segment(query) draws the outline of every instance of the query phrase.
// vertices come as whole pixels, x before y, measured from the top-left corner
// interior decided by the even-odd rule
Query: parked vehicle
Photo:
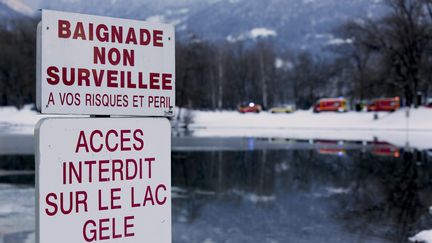
[[[393,112],[399,109],[400,107],[400,101],[399,97],[396,97],[392,98],[381,98],[372,100],[372,102],[367,106],[367,110],[368,112],[375,111],[386,111]]]
[[[313,108],[313,111],[317,113],[320,112],[326,111],[339,112],[346,112],[348,111],[346,99],[342,98],[324,98],[326,99],[321,99],[317,101]]]
[[[293,105],[280,105],[282,106],[278,106],[272,107],[269,111],[269,112],[274,113],[291,113],[295,111],[295,106]]]
[[[248,103],[244,103],[239,105],[237,110],[241,113],[259,113],[262,109],[261,105],[257,104],[253,103],[255,102],[250,102]]]

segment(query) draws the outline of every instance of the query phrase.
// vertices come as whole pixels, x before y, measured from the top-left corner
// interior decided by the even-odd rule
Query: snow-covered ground
[[[402,109],[392,113],[382,112],[378,113],[378,119],[374,120],[374,113],[360,112],[335,113],[331,112],[317,114],[310,111],[301,110],[290,114],[272,114],[267,112],[263,112],[256,114],[242,114],[235,111],[193,111],[193,123],[190,128],[197,129],[213,129],[228,128],[228,131],[239,128],[243,129],[247,128],[258,129],[317,129],[358,130],[371,130],[404,131],[408,130],[413,131],[432,131],[432,109],[425,108],[409,109],[409,118],[407,118],[407,109]],[[34,126],[41,117],[49,117],[46,115],[41,115],[31,109],[32,106],[28,105],[19,111],[13,107],[0,107],[0,125],[29,126]]]
[[[194,123],[189,126],[194,132],[194,136],[211,137],[224,137],[228,136],[245,137],[279,137],[295,139],[318,139],[343,140],[370,141],[376,139],[390,142],[395,145],[402,147],[413,147],[421,149],[428,149],[432,148],[432,109],[422,108],[417,109],[411,109],[407,119],[407,110],[403,109],[393,113],[388,113],[384,112],[378,113],[378,119],[374,119],[374,113],[360,112],[336,113],[322,113],[316,114],[310,111],[300,111],[290,114],[273,114],[265,112],[257,114],[243,114],[233,111],[214,112],[194,111]]]
[[[378,113],[378,119],[374,119],[374,113],[360,112],[334,113],[322,113],[316,114],[310,111],[300,111],[290,114],[274,114],[263,112],[256,114],[241,114],[235,111],[193,111],[193,122],[189,127],[193,132],[193,136],[204,137],[279,137],[295,139],[320,139],[369,141],[375,139],[387,141],[401,147],[414,147],[422,149],[432,149],[432,109],[420,108],[410,110],[407,119],[407,110],[402,109],[393,113]],[[31,110],[31,106],[27,106],[20,110],[12,107],[0,107],[0,133],[32,134],[36,123],[42,118],[48,116],[39,114],[35,111]]]
[[[409,130],[413,131],[424,130],[428,130],[432,131],[432,109],[423,108],[410,109],[409,118],[407,118],[407,110],[402,109],[393,113],[382,112],[378,113],[378,119],[374,121],[374,113],[360,112],[334,113],[314,113],[310,111],[300,111],[290,114],[273,114],[265,112],[257,114],[241,114],[235,111],[213,112],[194,112],[195,115],[194,120],[195,124],[191,128],[254,128],[259,129],[263,128],[306,129],[327,129],[350,130]]]
[[[410,241],[413,242],[417,242],[432,243],[432,230],[425,230],[420,232],[414,236],[409,238]]]
[[[0,107],[0,133],[27,134],[33,134],[36,123],[41,119],[47,117],[61,117],[57,115],[41,115],[36,111],[32,109],[33,105],[26,105],[25,107],[19,110],[14,107]]]

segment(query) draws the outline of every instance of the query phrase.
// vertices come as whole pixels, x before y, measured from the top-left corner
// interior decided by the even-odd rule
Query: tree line
[[[431,94],[432,86],[432,0],[384,0],[385,14],[380,18],[355,20],[344,23],[334,29],[334,37],[341,41],[336,45],[328,45],[322,50],[327,55],[322,55],[294,50],[284,50],[274,46],[271,40],[261,39],[255,42],[214,42],[203,40],[193,34],[188,41],[176,42],[176,106],[204,109],[234,109],[240,102],[257,102],[265,108],[281,104],[295,104],[298,108],[307,109],[319,98],[344,96],[353,104],[377,97],[390,96],[401,96],[406,105],[418,105],[422,102],[418,98],[420,93],[425,97]],[[0,105],[13,105],[18,107],[35,101],[35,89],[36,19],[26,18],[24,19],[3,21],[0,27]]]
[[[432,0],[384,0],[385,14],[382,18],[354,20],[344,23],[335,29],[333,34],[339,41],[338,45],[328,45],[323,49],[330,55],[316,55],[306,52],[286,51],[282,52],[264,39],[253,44],[237,43],[211,43],[193,39],[187,43],[181,43],[177,49],[177,87],[178,105],[183,106],[216,109],[234,108],[240,101],[254,101],[267,107],[284,103],[296,104],[298,108],[308,109],[319,98],[345,96],[351,104],[364,103],[373,98],[388,96],[400,96],[406,106],[419,105],[432,93]]]
[[[21,18],[19,19],[7,19],[0,22],[0,106],[11,105],[15,106],[19,108],[26,104],[35,103],[36,63],[36,32],[37,20],[30,18]]]

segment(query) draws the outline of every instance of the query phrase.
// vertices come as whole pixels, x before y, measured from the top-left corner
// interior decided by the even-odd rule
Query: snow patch
[[[278,58],[276,58],[275,63],[275,67],[279,69],[283,67],[284,61],[282,59]]]
[[[177,9],[176,13],[181,14],[185,14],[189,13],[189,9],[187,8],[182,8],[178,10]]]
[[[159,23],[166,23],[171,24],[176,26],[186,21],[187,19],[187,17],[172,19],[167,18],[165,15],[154,15],[147,18],[146,17],[146,21],[150,22]]]
[[[175,19],[168,21],[168,23],[173,25],[176,26],[180,25],[180,24],[185,22],[187,19],[187,17],[185,17],[181,18]]]
[[[169,15],[184,15],[189,13],[190,12],[189,8],[181,8],[179,9],[170,9],[165,11],[166,14]]]
[[[211,239],[212,238],[208,238],[204,240],[203,243],[217,243]]]
[[[290,70],[294,67],[294,64],[292,62],[288,61],[286,61],[280,58],[276,58],[275,61],[275,66],[277,69]]]
[[[333,37],[333,35],[331,34],[322,33],[318,34],[308,34],[306,35],[306,39],[332,39]]]
[[[270,29],[264,28],[255,28],[250,31],[250,35],[252,38],[265,37],[277,36],[277,35],[276,31]]]
[[[0,2],[6,5],[10,8],[20,13],[28,16],[32,16],[34,13],[33,9],[19,0],[0,0]]]
[[[332,188],[327,188],[327,191],[331,194],[348,194],[351,190],[348,188],[336,188],[330,187]]]
[[[164,15],[154,15],[149,17],[145,20],[149,22],[165,23],[166,20]]]
[[[187,29],[187,24],[183,24],[179,25],[176,29],[178,31],[186,31]]]
[[[345,39],[337,38],[333,38],[329,40],[326,44],[327,45],[335,45],[352,44],[354,42],[352,38]]]
[[[241,34],[237,36],[230,35],[226,37],[226,40],[229,42],[236,42],[245,40],[250,39],[266,38],[273,37],[277,36],[277,32],[275,30],[259,27],[261,28],[254,28],[247,32]]]
[[[419,242],[428,243],[432,243],[432,230],[425,230],[418,233],[414,236],[409,238],[410,241],[413,242]]]
[[[243,191],[237,190],[233,190],[232,193],[239,196],[245,200],[255,204],[260,203],[267,203],[275,201],[276,197],[273,195],[260,195],[253,193],[248,193]]]

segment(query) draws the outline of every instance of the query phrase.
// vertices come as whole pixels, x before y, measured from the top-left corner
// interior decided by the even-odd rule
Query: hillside
[[[5,18],[12,18],[26,16],[30,16],[34,14],[34,9],[33,9],[24,3],[19,0],[0,0],[0,17]]]
[[[174,1],[170,0],[157,1],[123,0],[113,0],[109,1],[101,0],[60,0],[56,1],[44,0],[23,0],[20,11],[26,3],[26,13],[30,9],[44,8],[126,18],[163,22],[175,24],[178,34],[178,40],[188,40],[192,34],[206,40],[219,41],[226,40],[231,42],[242,41],[254,41],[261,38],[269,38],[280,47],[296,50],[311,50],[316,52],[329,45],[336,45],[344,42],[344,40],[336,39],[331,33],[338,26],[346,21],[379,16],[383,8],[380,0],[353,0],[349,1],[331,0],[258,0],[251,1],[243,0],[211,0],[207,1],[189,0]],[[21,0],[1,0],[0,2],[12,2],[19,3]],[[0,16],[6,15],[0,8]]]

